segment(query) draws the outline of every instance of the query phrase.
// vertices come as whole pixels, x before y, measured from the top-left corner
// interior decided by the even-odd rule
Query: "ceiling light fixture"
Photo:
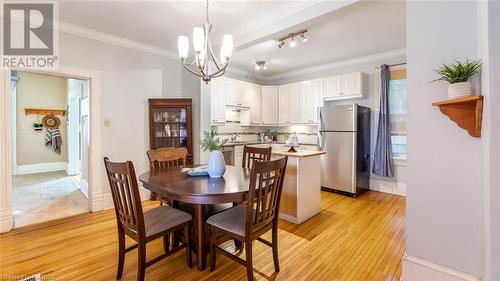
[[[188,56],[189,48],[189,42],[188,37],[182,35],[178,37],[178,53],[184,67],[191,73],[202,78],[207,84],[212,79],[223,75],[228,65],[228,62],[231,57],[233,48],[233,37],[227,34],[223,36],[222,45],[220,51],[220,58],[218,59],[214,54],[209,37],[212,26],[209,22],[209,18],[208,7],[209,3],[208,0],[206,2],[206,20],[202,27],[193,27],[193,46],[195,53],[195,57],[193,61],[189,63],[186,60]],[[215,71],[211,73],[210,72],[215,66]]]
[[[302,42],[305,42],[309,39],[305,37],[305,33],[306,33],[309,31],[305,29],[297,32],[291,33],[284,37],[278,39],[278,47],[281,48],[285,45],[287,40],[290,40],[289,43],[288,43],[291,48],[293,48],[297,45],[297,41],[294,38],[300,36]]]
[[[265,61],[255,61],[255,69],[256,71],[267,70],[267,66]]]

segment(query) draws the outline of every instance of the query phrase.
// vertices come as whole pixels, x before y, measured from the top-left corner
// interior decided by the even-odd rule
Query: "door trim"
[[[101,96],[101,88],[102,72],[98,70],[74,68],[65,66],[61,66],[55,70],[45,70],[15,69],[15,70],[80,79],[89,80],[90,117],[89,178],[89,211],[94,212],[102,210],[102,187],[100,183],[102,170],[100,121],[101,119],[101,108],[100,104]],[[0,124],[1,128],[5,128],[2,132],[4,136],[0,140],[0,161],[4,164],[0,168],[0,233],[7,232],[13,229],[12,200],[12,137],[13,131],[11,111],[10,76],[11,69],[0,70]]]

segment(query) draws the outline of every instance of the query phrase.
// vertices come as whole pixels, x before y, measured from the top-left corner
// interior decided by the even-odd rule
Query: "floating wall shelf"
[[[444,101],[435,102],[431,105],[438,106],[442,113],[446,115],[460,127],[466,130],[471,136],[476,137],[481,137],[482,112],[483,110],[483,96],[468,96],[470,97],[457,98]]]
[[[29,115],[32,114],[37,115],[41,115],[45,116],[53,114],[54,115],[60,115],[65,116],[66,112],[66,110],[56,109],[41,109],[29,108],[25,108],[25,115]]]

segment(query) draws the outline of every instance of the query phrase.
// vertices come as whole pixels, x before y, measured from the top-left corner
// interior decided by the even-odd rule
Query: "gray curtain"
[[[17,84],[17,83],[19,80],[20,79],[17,74],[17,71],[11,71],[11,90],[14,90],[16,88]]]
[[[384,177],[394,177],[394,168],[391,137],[389,106],[389,66],[385,64],[381,66],[381,83],[380,106],[376,144],[374,155],[373,169],[372,170],[373,174]]]

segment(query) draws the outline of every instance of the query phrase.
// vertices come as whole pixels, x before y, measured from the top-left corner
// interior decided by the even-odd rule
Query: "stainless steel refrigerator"
[[[321,184],[324,190],[338,191],[345,194],[356,196],[369,189],[370,169],[370,108],[354,104],[349,105],[335,106],[333,105],[320,107],[319,112],[318,144],[320,149],[326,152],[321,158]]]

